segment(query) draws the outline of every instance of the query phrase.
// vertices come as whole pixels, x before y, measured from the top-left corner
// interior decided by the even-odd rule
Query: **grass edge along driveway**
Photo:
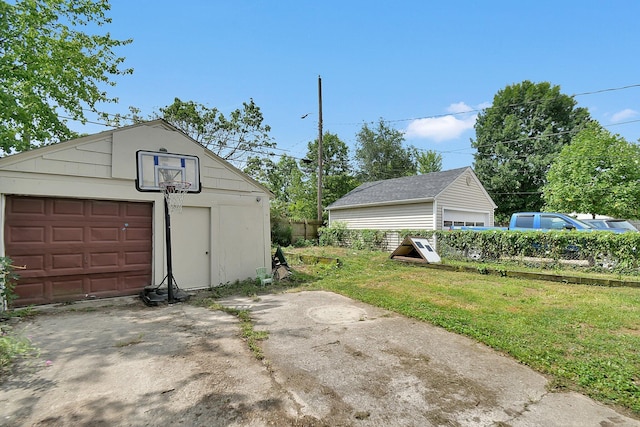
[[[321,265],[305,267],[314,279],[313,286],[334,292],[417,319],[429,322],[453,332],[471,337],[508,355],[550,377],[550,387],[557,390],[570,389],[583,393],[601,402],[630,410],[636,417],[640,417],[640,288],[590,286],[435,270],[390,260],[388,253],[359,251],[337,248],[306,248],[300,252],[314,251],[316,255],[340,257],[343,266]]]

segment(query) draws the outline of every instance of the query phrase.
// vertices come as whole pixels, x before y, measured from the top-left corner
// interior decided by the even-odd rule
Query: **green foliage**
[[[292,242],[292,228],[288,221],[284,218],[272,217],[271,220],[271,239],[272,245],[283,246],[289,246]]]
[[[640,218],[640,209],[638,205],[640,198],[640,149],[637,145],[629,143],[617,135],[613,135],[596,123],[591,123],[588,127],[578,133],[572,140],[571,144],[564,147],[552,165],[547,175],[547,184],[544,188],[543,196],[547,210],[565,212],[576,212],[598,214],[624,218]]]
[[[349,163],[349,150],[347,145],[335,134],[326,132],[323,134],[322,155],[323,170],[322,183],[322,206],[326,207],[337,200],[356,187],[358,183],[351,173],[351,169]],[[313,196],[310,204],[314,207],[314,215],[305,218],[317,218],[317,190],[318,176],[317,172],[318,164],[318,139],[308,142],[306,157],[307,161],[301,163],[301,167],[308,177],[308,181],[309,189],[307,194]]]
[[[592,269],[612,271],[623,274],[637,274],[640,267],[640,233],[581,232],[559,231],[546,232],[530,231],[503,231],[499,230],[481,231],[453,230],[453,231],[435,231],[439,251],[442,256],[453,257],[458,256],[465,257],[474,256],[481,260],[497,260],[501,258],[519,259],[525,257],[537,257],[555,261],[564,260],[581,260],[587,262]]]
[[[315,241],[301,238],[298,238],[293,244],[293,246],[297,248],[306,247],[310,247],[315,245],[316,243]]]
[[[416,175],[416,163],[414,159],[415,148],[411,147],[405,149],[402,145],[404,141],[403,133],[389,127],[381,117],[376,128],[372,129],[365,123],[360,131],[356,136],[357,144],[355,157],[358,167],[358,178],[363,182],[382,180],[406,176]]]
[[[244,171],[269,188],[276,195],[271,206],[275,206],[289,218],[295,220],[303,220],[317,217],[317,160],[318,140],[308,142],[308,149],[305,161],[298,164],[295,159],[287,155],[282,155],[277,163],[268,158],[254,156],[249,158]],[[355,178],[351,175],[348,160],[348,147],[338,136],[327,132],[323,137],[323,181],[322,206],[326,207],[357,186]]]
[[[344,246],[345,238],[347,236],[348,232],[346,223],[338,221],[334,221],[330,227],[322,227],[318,230],[319,238],[319,246]]]
[[[104,102],[116,102],[117,99],[108,97],[103,87],[116,85],[113,77],[132,73],[131,69],[120,69],[124,58],[115,55],[113,49],[131,43],[131,40],[115,40],[106,32],[92,34],[87,31],[90,27],[97,30],[112,21],[105,14],[111,8],[107,0],[18,0],[10,2],[0,0],[0,97],[0,148],[7,153],[26,150],[35,145],[58,142],[76,137],[60,116],[68,116],[74,120],[85,121],[85,108],[97,113],[97,104]]]
[[[11,258],[7,257],[0,257],[0,312],[1,310],[1,304],[4,299],[9,307],[17,297],[14,291],[15,286],[15,282],[18,278],[18,276],[15,272]]]
[[[254,103],[253,99],[243,103],[243,107],[232,111],[228,118],[216,108],[210,108],[193,101],[183,101],[175,97],[173,104],[160,109],[156,114],[179,128],[199,143],[219,156],[228,161],[239,165],[246,161],[250,153],[260,152],[266,155],[273,154],[268,151],[277,145],[269,136],[270,126],[263,124],[263,116],[259,107]]]
[[[415,156],[417,163],[417,172],[420,174],[425,174],[433,172],[438,172],[442,170],[442,154],[436,152],[432,150],[428,150],[423,152],[416,152]]]
[[[10,327],[4,327],[0,329],[0,374],[4,374],[8,372],[15,362],[21,358],[34,357],[38,356],[38,349],[32,344],[30,340],[23,336],[14,332]]]
[[[260,182],[272,191],[275,197],[271,202],[272,211],[277,210],[280,216],[296,220],[302,220],[308,218],[315,218],[317,210],[316,205],[317,196],[315,188],[313,188],[309,179],[299,167],[295,159],[287,155],[282,155],[277,163],[266,157],[249,157],[244,171]]]
[[[552,86],[546,82],[536,84],[529,81],[507,86],[495,95],[491,106],[479,114],[475,125],[476,139],[472,141],[472,147],[477,149],[474,159],[474,171],[498,207],[496,215],[507,215],[519,211],[540,211],[543,204],[541,191],[546,181],[546,173],[553,160],[564,146],[569,144],[572,137],[590,121],[588,111],[583,108],[576,108],[576,101],[571,97],[560,93],[560,86]]]
[[[359,230],[347,229],[346,223],[336,221],[329,227],[323,227],[319,229],[319,246],[344,246],[359,250],[382,250],[385,243],[386,233],[380,230]]]

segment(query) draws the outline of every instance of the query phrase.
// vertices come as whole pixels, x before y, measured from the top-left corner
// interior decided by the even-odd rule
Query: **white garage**
[[[337,222],[345,223],[348,229],[386,230],[389,248],[396,247],[401,241],[399,232],[403,230],[437,230],[446,229],[453,225],[471,225],[494,226],[494,211],[497,207],[470,167],[456,169],[400,178],[364,183],[327,207],[330,225]],[[388,240],[394,231],[397,236],[396,240]]]
[[[137,171],[137,153],[141,151],[175,154],[199,159],[199,192],[184,195],[183,212],[170,215],[173,275],[178,286],[183,290],[203,288],[254,277],[256,268],[270,265],[269,191],[264,187],[163,120],[158,120],[105,132],[0,158],[0,219],[3,225],[0,254],[11,258],[15,265],[23,266],[16,289],[19,298],[14,305],[40,304],[121,295],[135,295],[146,285],[159,285],[167,274],[164,199],[160,192],[139,191],[136,187]]]

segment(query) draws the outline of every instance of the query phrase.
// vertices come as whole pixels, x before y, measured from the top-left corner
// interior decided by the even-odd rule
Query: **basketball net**
[[[178,213],[182,212],[184,196],[188,191],[191,186],[191,182],[181,181],[167,181],[159,183],[165,199],[170,213]]]

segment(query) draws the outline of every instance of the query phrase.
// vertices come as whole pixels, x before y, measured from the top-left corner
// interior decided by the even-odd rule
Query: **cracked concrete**
[[[470,339],[328,292],[303,292],[265,296],[256,301],[241,298],[222,301],[227,306],[243,305],[251,310],[256,329],[269,331],[269,338],[262,347],[275,379],[294,394],[303,414],[334,424],[345,423],[345,414],[352,414],[350,420],[358,419],[357,425],[435,426],[439,425],[480,426],[640,426],[640,421],[625,416],[580,394],[548,392],[546,377],[491,349]]]
[[[88,425],[130,426],[348,426],[557,426],[640,427],[639,421],[576,393],[549,393],[545,377],[474,341],[329,292],[302,292],[247,298],[231,298],[219,301],[225,305],[250,310],[255,329],[267,331],[270,337],[260,343],[266,360],[256,360],[241,337],[237,318],[228,314],[184,304],[147,308],[139,300],[125,299],[125,305],[117,306],[106,300],[60,307],[17,325],[43,351],[40,359],[24,361],[12,376],[2,379],[0,390],[0,426],[65,426]]]

